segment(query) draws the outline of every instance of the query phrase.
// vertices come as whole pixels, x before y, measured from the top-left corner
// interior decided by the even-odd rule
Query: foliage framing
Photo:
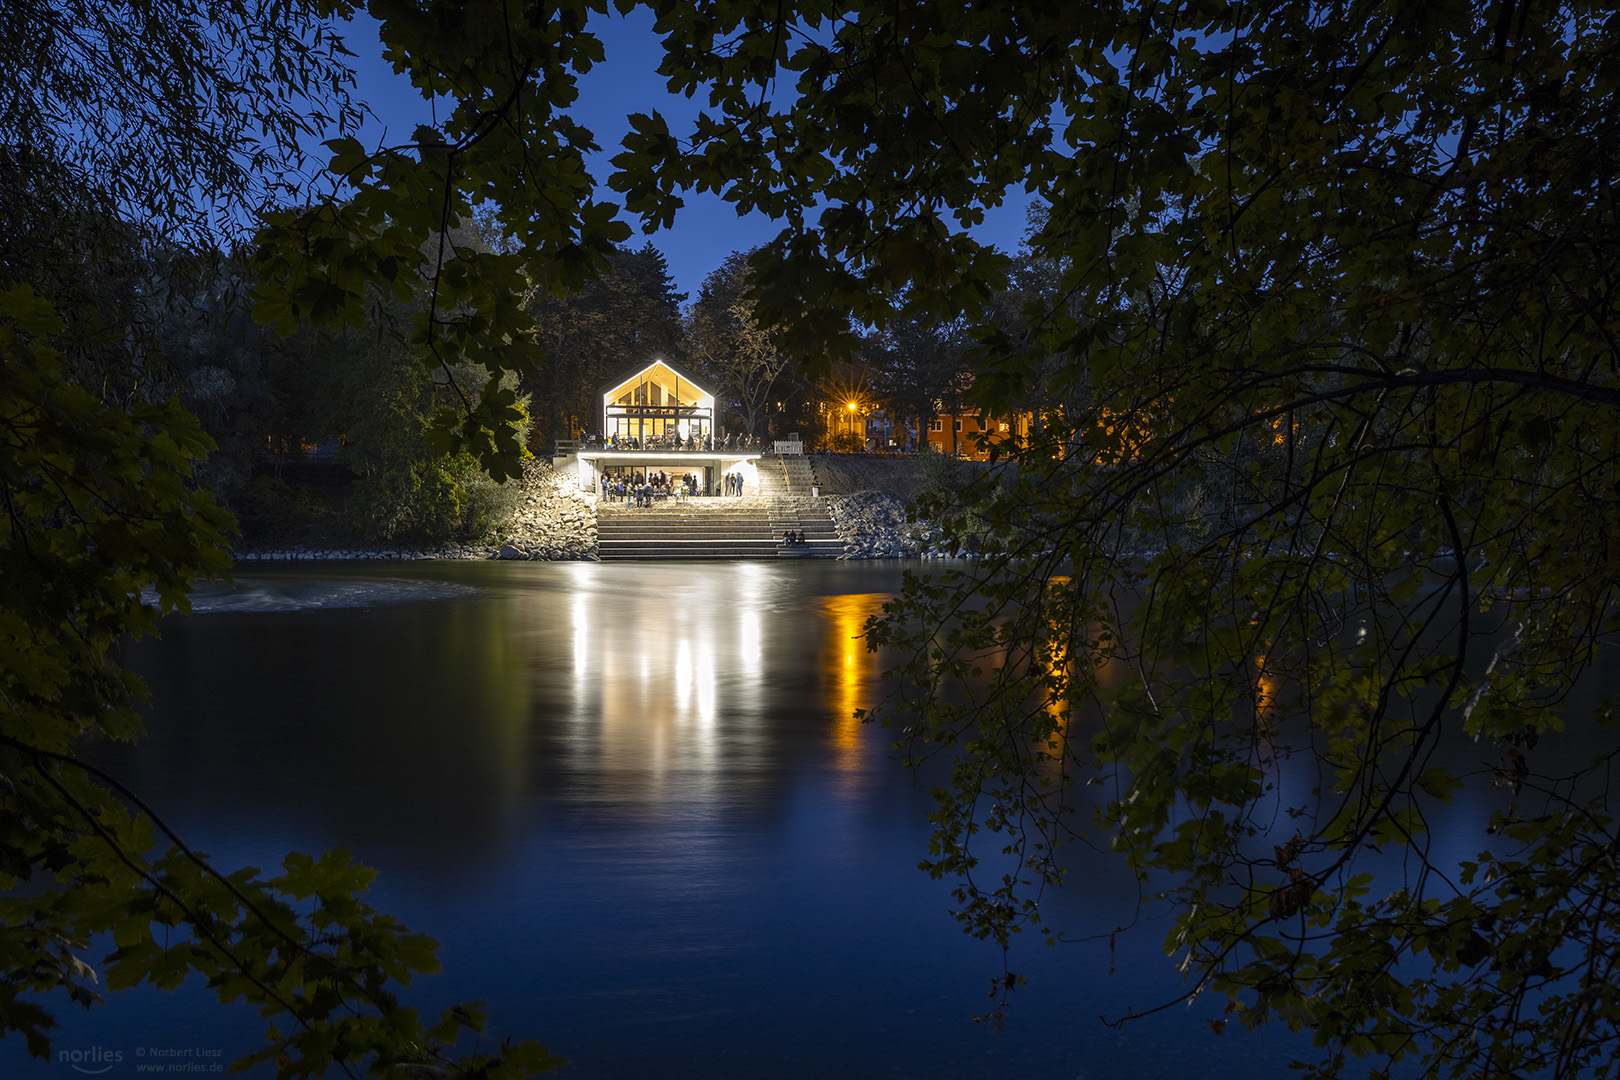
[[[230,518],[196,482],[196,467],[214,444],[175,396],[154,328],[193,270],[252,213],[300,188],[301,139],[354,123],[343,49],[329,18],[353,9],[325,3],[27,0],[6,6],[0,47],[12,75],[0,109],[0,203],[7,239],[0,265],[0,889],[0,1034],[22,1036],[31,1055],[48,1056],[55,1019],[39,998],[92,1005],[107,991],[145,983],[168,989],[199,975],[223,1002],[247,1002],[269,1020],[264,1046],[236,1065],[273,1061],[276,1074],[527,1076],[562,1063],[535,1042],[456,1046],[484,1026],[481,1003],[458,1005],[425,1019],[398,997],[417,973],[437,970],[434,942],[359,900],[374,875],[343,851],[285,857],[280,875],[219,868],[176,836],[135,794],[77,756],[84,739],[137,737],[141,683],[108,656],[121,637],[153,632],[161,614],[185,610],[193,581],[228,574]],[[100,934],[114,947],[98,965],[86,958]]]
[[[686,145],[651,116],[628,141],[614,184],[650,222],[677,209],[671,177],[785,218],[789,227],[754,258],[759,307],[807,352],[847,344],[848,322],[979,314],[977,400],[990,408],[1043,398],[1043,427],[982,507],[1002,540],[973,574],[914,583],[872,628],[872,641],[913,657],[895,669],[906,697],[885,710],[920,754],[951,746],[954,781],[940,793],[930,871],[957,878],[967,927],[1000,942],[1038,916],[1041,890],[1061,878],[1061,847],[1096,830],[1181,911],[1167,945],[1188,972],[1188,999],[1211,990],[1246,1024],[1276,1017],[1315,1034],[1318,1075],[1340,1074],[1354,1055],[1435,1075],[1615,1075],[1618,840],[1605,793],[1614,746],[1607,708],[1573,691],[1614,628],[1618,371],[1614,170],[1620,159],[1620,20],[1603,4],[1501,3],[1160,4],[968,6],[799,5],[792,23],[763,7],[659,5],[672,88],[707,91],[710,105]],[[983,316],[1006,268],[960,231],[1014,182],[1038,192],[1047,212],[1029,246],[1057,275],[1015,339]],[[1476,857],[1448,863],[1429,830],[1439,806],[1501,792]]]
[[[1324,1076],[1367,1054],[1378,1069],[1416,1057],[1431,1074],[1611,1074],[1615,1066],[1615,832],[1602,792],[1609,756],[1603,708],[1568,717],[1571,688],[1613,625],[1616,424],[1615,169],[1620,23],[1595,3],[1039,5],[700,4],[654,2],[669,88],[708,103],[688,133],[652,113],[635,116],[610,184],[648,227],[671,222],[685,190],[710,191],[783,222],[782,233],[752,254],[754,310],[801,359],[849,353],[861,324],[978,318],[976,403],[992,410],[1044,399],[1043,425],[978,513],[1003,540],[967,580],[913,584],[872,636],[915,657],[895,672],[922,692],[890,710],[920,750],[951,744],[959,764],[941,798],[931,871],[960,877],[963,920],[998,941],[1038,914],[1039,891],[1060,876],[1060,846],[1084,833],[1077,782],[1105,780],[1095,823],[1183,913],[1167,946],[1186,966],[1190,996],[1214,990],[1246,1024],[1274,1017],[1315,1032]],[[1039,193],[1047,214],[1029,242],[1057,285],[1027,307],[1016,339],[988,318],[1010,264],[965,233],[1014,183]],[[1481,856],[1458,868],[1433,855],[1427,821],[1464,783],[1504,791]],[[1381,849],[1411,859],[1396,888],[1374,899],[1362,867]],[[1568,721],[1599,751],[1596,763],[1565,767],[1546,749]],[[1478,736],[1487,761],[1462,768],[1441,755],[1446,734]],[[1012,864],[1003,878],[979,863],[987,832]],[[1279,778],[1303,761],[1316,773],[1298,798]]]
[[[873,638],[917,653],[902,721],[921,747],[955,743],[960,763],[939,807],[934,871],[962,876],[963,918],[1001,941],[1027,918],[1074,832],[1075,782],[1105,778],[1097,823],[1183,910],[1170,946],[1187,964],[1190,992],[1223,992],[1246,1023],[1276,1016],[1317,1033],[1323,1075],[1370,1054],[1380,1066],[1415,1055],[1431,1075],[1613,1075],[1616,1066],[1615,829],[1601,790],[1613,734],[1600,707],[1571,708],[1570,687],[1613,628],[1616,434],[1615,169],[1620,25],[1604,5],[1579,3],[956,5],[658,3],[670,88],[709,101],[691,133],[672,133],[658,114],[637,116],[611,183],[646,225],[671,221],[686,189],[709,190],[785,223],[754,259],[756,309],[801,356],[851,349],[859,323],[884,324],[898,295],[909,319],[982,314],[1005,281],[1007,263],[963,232],[1014,183],[1037,191],[1050,210],[1030,246],[1057,268],[1058,285],[1016,339],[984,326],[975,392],[989,409],[1038,393],[1051,405],[1012,482],[986,497],[1005,542],[966,583],[912,585]],[[585,21],[605,4],[404,3],[371,3],[398,66],[452,105],[449,121],[381,154],[341,139],[331,145],[344,197],[273,217],[260,251],[263,314],[277,323],[362,321],[371,285],[435,286],[414,338],[429,362],[523,371],[538,361],[529,320],[509,301],[531,280],[559,294],[599,270],[626,232],[582,168],[591,135],[565,118],[577,74],[602,57]],[[1450,867],[1429,848],[1428,813],[1466,784],[1504,791],[1486,856]],[[516,463],[499,389],[444,428],[491,461]],[[480,203],[494,204],[518,247],[503,255],[462,252],[444,238]],[[1356,862],[1380,847],[1410,859],[1399,888],[1374,900]],[[1599,753],[1597,767],[1565,768],[1546,758],[1566,724]],[[1489,749],[1484,767],[1462,771],[1435,755],[1459,729]],[[1318,765],[1324,812],[1277,781],[1298,760]],[[982,879],[985,830],[1011,845],[1008,877]],[[19,328],[50,325],[25,294],[8,292],[7,314]]]
[[[1001,942],[1038,919],[1041,890],[1062,880],[1062,846],[1091,837],[1129,857],[1149,895],[1171,899],[1178,913],[1166,944],[1187,974],[1186,1001],[1212,991],[1248,1026],[1274,1018],[1311,1033],[1321,1053],[1308,1075],[1341,1075],[1360,1056],[1376,1076],[1400,1067],[1435,1076],[1613,1076],[1620,1067],[1616,829],[1607,793],[1616,746],[1608,705],[1575,688],[1616,628],[1620,365],[1615,200],[1620,23],[1596,5],[1322,5],[1256,11],[1231,4],[1108,9],[1106,33],[1059,37],[1030,17],[1026,53],[1081,58],[1056,105],[1075,155],[1031,167],[1051,205],[1029,246],[1060,267],[1059,284],[1020,342],[987,330],[981,348],[992,402],[1039,372],[1051,409],[1012,481],[984,495],[1001,541],[976,571],[942,583],[915,582],[872,628],[873,641],[910,655],[895,673],[921,690],[889,710],[917,752],[955,745],[952,783],[940,791],[929,871],[957,878],[968,929]],[[1491,817],[1461,861],[1436,841],[1436,822],[1460,793]]]

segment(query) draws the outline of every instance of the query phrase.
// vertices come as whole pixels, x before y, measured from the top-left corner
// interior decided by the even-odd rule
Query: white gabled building
[[[717,438],[715,396],[697,377],[677,363],[659,356],[603,389],[599,431],[589,433],[572,454],[561,455],[553,462],[558,468],[576,470],[582,488],[601,493],[604,479],[622,478],[637,484],[651,474],[662,473],[679,478],[692,475],[698,494],[720,494],[725,474],[741,474],[745,494],[759,491],[755,464],[759,451],[725,447],[723,438]]]

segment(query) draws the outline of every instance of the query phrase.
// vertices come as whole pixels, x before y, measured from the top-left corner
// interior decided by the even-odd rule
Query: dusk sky
[[[603,39],[608,60],[581,78],[581,97],[575,111],[580,120],[593,131],[603,151],[591,162],[593,174],[602,182],[610,169],[609,161],[628,129],[627,114],[659,110],[677,133],[701,104],[669,94],[656,70],[662,57],[651,13],[639,7],[628,16],[593,16],[592,29]],[[645,237],[664,253],[678,289],[695,300],[703,280],[731,251],[750,248],[770,239],[777,230],[763,214],[741,216],[716,196],[686,193],[686,205],[673,228]],[[396,76],[382,58],[374,21],[362,15],[354,20],[355,32],[348,42],[356,57],[359,79],[358,94],[387,126],[390,141],[408,137],[416,124],[432,120],[429,108],[403,76]],[[979,241],[993,243],[1009,252],[1016,249],[1023,231],[1028,197],[1016,190],[1005,204],[988,212],[985,223],[973,231]],[[362,140],[372,144],[383,134],[380,128],[362,133]],[[618,201],[604,185],[601,197]]]

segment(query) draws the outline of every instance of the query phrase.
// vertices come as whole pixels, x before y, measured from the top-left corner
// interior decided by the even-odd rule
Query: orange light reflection
[[[836,689],[836,711],[832,731],[832,743],[839,752],[839,771],[852,771],[857,765],[861,723],[854,715],[855,710],[872,706],[872,692],[880,675],[879,657],[867,649],[864,634],[867,618],[879,612],[887,596],[880,594],[852,594],[825,598],[823,605],[827,618],[828,634],[820,667],[829,684]]]

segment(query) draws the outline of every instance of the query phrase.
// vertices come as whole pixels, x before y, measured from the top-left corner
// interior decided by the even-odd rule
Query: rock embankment
[[[595,501],[589,492],[581,491],[576,477],[555,471],[549,463],[533,461],[525,463],[520,500],[508,527],[508,540],[495,552],[497,558],[557,561],[594,560],[597,556],[597,521]]]
[[[556,472],[548,462],[530,461],[523,466],[517,503],[502,542],[460,543],[423,547],[392,543],[329,547],[302,545],[268,550],[236,552],[237,561],[484,559],[540,560],[559,561],[597,559],[597,530],[595,505],[589,493],[579,491],[576,479]]]
[[[930,523],[907,520],[907,500],[892,492],[865,491],[858,493],[828,496],[827,507],[844,545],[843,559],[900,558],[931,558],[950,557],[952,553],[934,548],[941,531]]]

